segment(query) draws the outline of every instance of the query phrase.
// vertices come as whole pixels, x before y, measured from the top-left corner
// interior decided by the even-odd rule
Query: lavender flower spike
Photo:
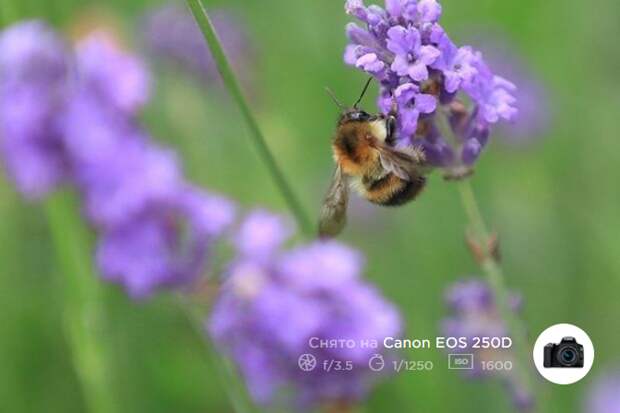
[[[156,289],[167,288],[185,285],[193,281],[204,271],[211,243],[218,237],[232,224],[235,209],[234,204],[223,198],[202,192],[194,188],[188,187],[166,202],[153,205],[132,220],[104,231],[97,249],[97,261],[105,279],[121,283],[133,298],[143,298],[152,294]]]
[[[473,279],[456,283],[447,290],[446,299],[448,305],[452,311],[452,315],[443,321],[442,328],[442,335],[453,337],[463,337],[467,339],[468,346],[466,350],[474,354],[475,363],[473,370],[469,370],[468,377],[474,378],[498,376],[505,384],[512,396],[514,405],[521,411],[529,411],[533,405],[533,396],[527,392],[516,376],[509,371],[492,371],[486,370],[481,367],[483,362],[494,361],[509,361],[516,363],[515,358],[511,351],[506,349],[476,349],[472,347],[474,338],[491,337],[504,337],[507,333],[507,327],[501,317],[491,288],[483,281]],[[510,299],[510,306],[513,311],[519,311],[521,304],[520,296],[512,295]]]
[[[29,21],[22,23],[18,23],[4,30],[0,37],[0,150],[9,175],[23,195],[30,199],[39,199],[45,195],[66,179],[68,174],[68,161],[64,155],[60,130],[56,120],[65,103],[67,92],[68,63],[70,59],[64,43],[43,23],[36,21]]]
[[[249,239],[261,238],[268,245],[275,246],[281,243],[287,230],[277,217],[260,212],[252,214],[235,239],[243,239],[241,254],[231,267],[208,323],[208,329],[221,349],[237,363],[255,400],[264,404],[274,403],[280,390],[286,387],[294,390],[295,412],[327,403],[352,402],[364,397],[368,390],[373,375],[368,368],[368,361],[377,350],[357,345],[349,348],[318,348],[310,344],[311,340],[343,339],[358,343],[364,340],[381,340],[388,336],[397,336],[400,331],[400,320],[395,308],[381,297],[378,292],[360,279],[362,260],[357,252],[337,243],[316,243],[286,252],[272,251],[267,257],[261,249],[245,248]],[[302,354],[310,354],[320,362],[331,359],[351,362],[352,370],[344,372],[327,372],[322,369],[302,371],[297,363]],[[253,230],[261,233],[250,234]]]
[[[513,93],[519,104],[519,113],[511,124],[505,124],[501,126],[500,135],[507,143],[517,145],[531,143],[546,134],[552,125],[553,121],[553,115],[550,91],[543,80],[532,70],[514,45],[507,40],[500,34],[483,32],[474,38],[474,42],[484,47],[486,60],[488,64],[493,70],[503,74],[519,85],[518,89]]]
[[[213,243],[233,222],[236,206],[228,200],[202,191],[188,184],[184,179],[179,161],[174,152],[154,145],[148,135],[138,127],[136,116],[149,99],[149,72],[137,57],[124,51],[104,33],[97,32],[80,41],[76,49],[76,65],[77,81],[73,88],[73,94],[61,119],[66,154],[71,160],[73,181],[80,192],[86,216],[99,233],[96,257],[99,270],[105,279],[123,285],[131,297],[146,298],[159,289],[186,286],[207,271],[209,253]]]
[[[344,3],[346,12],[361,21],[366,27],[348,24],[346,31],[350,44],[345,48],[344,61],[373,76],[380,84],[379,110],[387,114],[396,100],[399,120],[397,131],[397,146],[417,146],[426,152],[428,162],[433,166],[443,168],[447,177],[463,177],[471,169],[487,143],[491,126],[500,121],[512,121],[516,116],[515,85],[491,71],[480,53],[468,46],[457,47],[439,23],[443,9],[436,0],[385,0],[385,9],[378,6],[365,6],[362,0],[349,0]],[[467,108],[462,97],[466,97],[473,103]],[[446,123],[437,118],[447,116]]]

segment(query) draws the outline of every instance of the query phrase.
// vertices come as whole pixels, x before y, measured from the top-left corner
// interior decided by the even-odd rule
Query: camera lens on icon
[[[552,383],[562,385],[568,385],[576,383],[588,375],[594,363],[595,353],[592,341],[586,332],[575,325],[564,323],[550,326],[540,333],[537,339],[532,352],[533,360],[537,370],[545,379]]]
[[[564,337],[558,344],[552,343],[547,344],[544,348],[544,362],[543,364],[545,368],[582,368],[584,365],[584,357],[583,346],[577,342],[575,338],[571,337]]]

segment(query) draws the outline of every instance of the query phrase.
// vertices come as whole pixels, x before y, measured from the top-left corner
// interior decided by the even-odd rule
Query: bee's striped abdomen
[[[374,203],[385,206],[399,206],[407,203],[416,198],[423,189],[425,185],[426,179],[421,176],[417,177],[411,181],[404,180],[391,173],[377,180],[368,181],[364,182],[364,187],[367,199]]]

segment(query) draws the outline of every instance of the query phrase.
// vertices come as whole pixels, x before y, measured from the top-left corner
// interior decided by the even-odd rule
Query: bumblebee
[[[415,199],[425,187],[426,179],[424,175],[426,165],[424,153],[418,148],[399,149],[394,146],[397,121],[395,107],[387,116],[382,114],[371,115],[358,107],[370,84],[369,80],[357,102],[350,108],[343,106],[328,89],[328,92],[342,111],[337,123],[336,132],[332,142],[333,155],[336,165],[331,184],[326,194],[320,214],[319,225],[319,236],[324,237],[332,237],[338,235],[346,225],[346,213],[350,187],[361,196],[374,204],[393,207],[403,205]]]

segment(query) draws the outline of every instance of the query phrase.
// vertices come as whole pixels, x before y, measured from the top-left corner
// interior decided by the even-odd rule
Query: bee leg
[[[387,132],[385,142],[390,146],[394,146],[396,137],[395,135],[397,126],[397,121],[395,116],[389,115],[388,115],[386,119],[386,130]]]
[[[397,126],[397,109],[398,109],[396,100],[393,98],[391,107],[390,111],[386,117],[386,126],[387,134],[385,142],[392,147],[395,144],[396,136],[395,137]]]

